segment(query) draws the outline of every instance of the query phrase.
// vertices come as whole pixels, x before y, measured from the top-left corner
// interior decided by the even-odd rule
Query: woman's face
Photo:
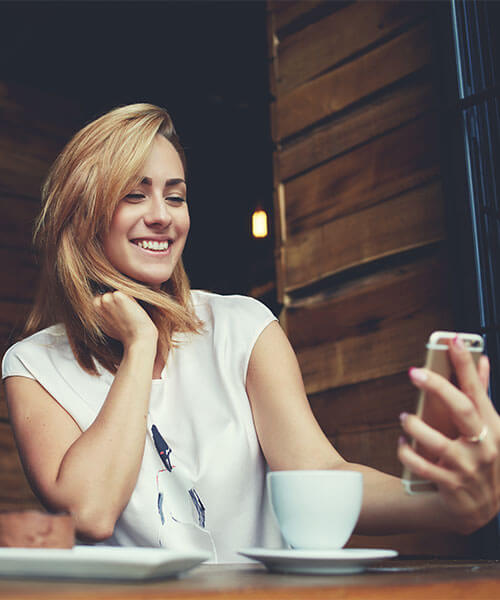
[[[186,199],[186,187],[184,170],[180,157],[172,144],[161,135],[157,135],[145,164],[141,182],[124,198],[120,200],[114,212],[109,230],[103,238],[103,247],[104,253],[112,265],[123,274],[135,280],[157,288],[171,277],[175,267],[181,257],[189,229],[190,222]]]

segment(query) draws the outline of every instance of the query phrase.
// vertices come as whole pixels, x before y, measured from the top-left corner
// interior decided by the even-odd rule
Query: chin
[[[148,287],[155,291],[159,291],[163,285],[170,280],[170,276],[166,278],[149,278],[137,276],[133,276],[130,278],[138,283]]]

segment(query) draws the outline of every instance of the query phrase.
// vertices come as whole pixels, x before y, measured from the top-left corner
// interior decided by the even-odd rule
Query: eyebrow
[[[182,183],[182,184],[186,185],[186,181],[182,178],[172,178],[166,180],[164,187],[171,187]],[[140,183],[145,184],[151,186],[152,184],[152,179],[148,177],[143,177]]]

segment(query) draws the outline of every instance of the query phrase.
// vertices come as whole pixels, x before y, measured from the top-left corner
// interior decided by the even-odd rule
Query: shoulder
[[[255,298],[239,295],[222,295],[195,290],[192,293],[193,306],[198,317],[203,321],[204,333],[203,339],[223,364],[227,374],[232,369],[236,369],[239,381],[245,381],[250,357],[257,340],[270,323],[275,322],[276,318],[269,308]]]
[[[208,311],[215,315],[228,317],[245,315],[251,317],[273,320],[276,318],[269,308],[255,298],[241,295],[223,295],[205,291],[197,290],[192,290],[192,302],[196,312]]]
[[[35,348],[51,348],[69,343],[64,326],[61,324],[57,324],[38,331],[27,337],[18,341],[9,348],[6,354],[11,353],[22,352],[28,349]]]
[[[199,290],[192,290],[191,295],[194,309],[197,315],[202,321],[229,322],[237,322],[241,328],[244,323],[255,324],[266,324],[277,319],[266,305],[254,298],[237,294],[227,295],[216,294]]]
[[[205,331],[212,335],[218,343],[230,344],[232,348],[247,348],[252,347],[261,332],[272,322],[277,319],[269,308],[257,299],[240,295],[222,295],[193,289],[192,294],[193,304],[196,314],[203,321]]]
[[[27,365],[33,363],[33,361],[39,362],[44,357],[54,353],[63,355],[71,351],[64,327],[58,324],[39,331],[17,342],[10,347],[5,354],[2,361],[2,378],[10,375],[25,374]]]

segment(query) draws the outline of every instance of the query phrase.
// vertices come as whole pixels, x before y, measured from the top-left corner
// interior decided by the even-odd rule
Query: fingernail
[[[401,446],[406,444],[407,442],[406,438],[403,436],[399,436],[398,441],[398,446]]]
[[[404,423],[408,416],[408,413],[406,412],[402,412],[399,416],[401,423]]]
[[[409,369],[409,375],[412,380],[416,382],[424,382],[426,381],[428,377],[425,371],[424,370],[413,367]]]
[[[462,340],[457,334],[453,339],[453,344],[456,349],[461,351],[465,349],[465,345]]]

